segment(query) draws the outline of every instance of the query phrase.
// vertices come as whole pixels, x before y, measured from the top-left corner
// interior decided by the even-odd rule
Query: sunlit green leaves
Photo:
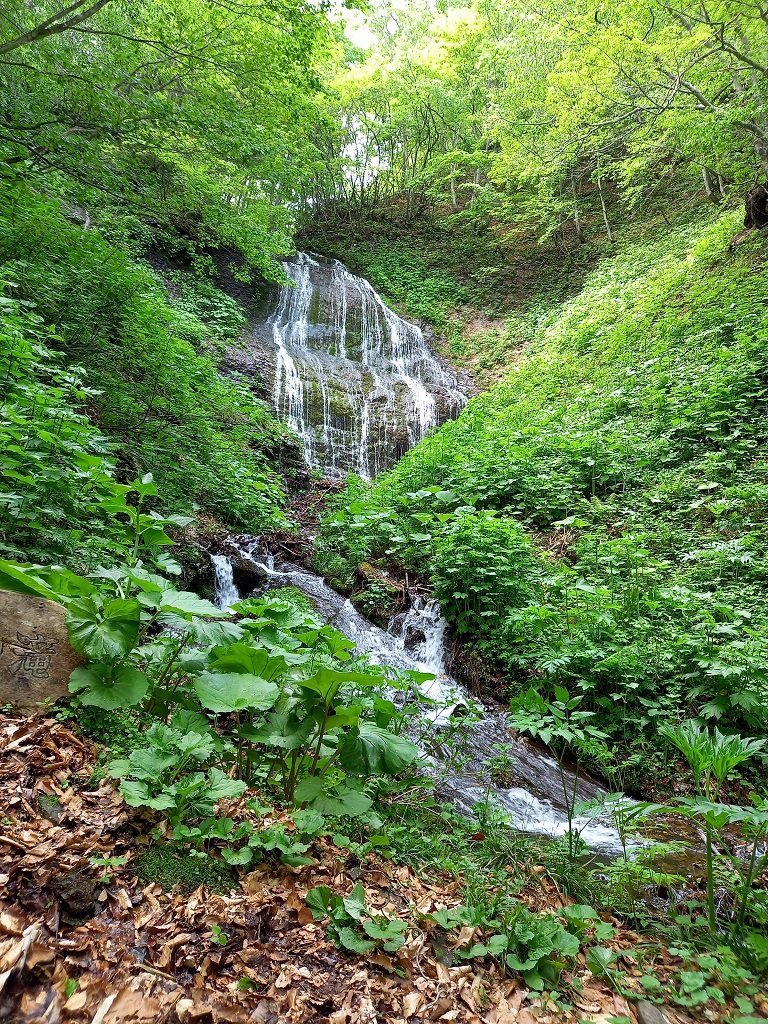
[[[240,672],[223,673],[217,672],[204,672],[194,682],[196,693],[203,707],[216,713],[234,712],[249,709],[266,710],[274,705],[279,693],[279,687],[274,683],[251,674]]]
[[[107,710],[113,710],[133,707],[141,703],[148,691],[151,682],[144,673],[130,666],[116,666],[96,663],[75,669],[71,674],[69,686],[70,692],[75,693],[83,704]]]

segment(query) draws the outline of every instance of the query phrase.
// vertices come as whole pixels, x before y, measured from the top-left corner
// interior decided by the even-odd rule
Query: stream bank
[[[557,764],[540,749],[514,735],[507,724],[505,711],[478,705],[446,671],[446,623],[436,602],[420,587],[407,591],[404,610],[391,617],[385,630],[363,617],[350,599],[336,592],[320,577],[304,567],[283,559],[257,538],[229,537],[220,553],[210,555],[214,576],[214,599],[220,608],[230,606],[242,597],[290,586],[305,594],[320,617],[355,643],[357,651],[367,655],[374,664],[435,675],[433,681],[420,684],[421,696],[436,702],[431,714],[435,730],[426,747],[439,793],[464,812],[470,812],[476,805],[488,803],[502,809],[512,827],[520,831],[554,838],[566,835],[568,822]],[[600,854],[614,858],[623,852],[622,840],[603,811],[579,815],[573,824],[587,847]],[[610,794],[597,783],[566,770],[566,784],[580,803],[599,803],[608,799]],[[504,777],[493,768],[504,752]]]

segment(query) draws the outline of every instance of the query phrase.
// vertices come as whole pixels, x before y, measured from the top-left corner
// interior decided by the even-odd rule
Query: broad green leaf
[[[150,792],[148,786],[143,782],[128,780],[123,780],[119,787],[119,791],[123,796],[129,806],[136,807],[146,806],[150,799]]]
[[[220,609],[210,602],[191,592],[166,589],[159,596],[157,605],[163,613],[167,611],[175,612],[185,615],[203,616],[211,618],[227,618],[233,613],[228,609]]]
[[[254,857],[254,852],[250,847],[246,845],[237,850],[225,848],[221,851],[225,861],[231,865],[236,866],[244,866],[250,863]]]
[[[408,928],[408,922],[397,919],[392,919],[387,921],[383,925],[376,921],[366,921],[363,926],[364,930],[369,937],[381,940],[391,940],[397,936]]]
[[[331,893],[330,887],[325,886],[322,886],[311,889],[308,894],[305,901],[307,906],[311,911],[315,920],[317,921],[321,920],[328,915]]]
[[[321,793],[312,802],[312,807],[324,815],[335,817],[356,817],[368,811],[372,805],[372,800],[363,793],[341,787],[330,794]]]
[[[208,777],[208,784],[207,797],[214,801],[226,798],[236,798],[241,796],[247,787],[246,783],[240,780],[232,779],[219,769],[214,767],[209,770]]]
[[[355,683],[359,685],[377,686],[381,684],[381,677],[357,672],[339,672],[321,665],[311,677],[300,680],[299,684],[319,694],[329,704],[345,683]]]
[[[199,644],[209,647],[213,645],[220,645],[241,639],[245,632],[239,624],[228,621],[209,621],[200,617],[187,618],[175,612],[160,612],[157,620],[160,625],[182,634],[187,633]]]
[[[140,604],[135,600],[112,599],[103,602],[97,597],[83,597],[70,602],[66,614],[66,621],[72,646],[79,652],[96,661],[126,657],[137,644],[140,625]]]
[[[325,819],[320,813],[313,809],[308,808],[303,810],[299,809],[292,812],[292,818],[299,832],[305,835],[316,835],[325,826]]]
[[[359,920],[362,915],[368,912],[366,907],[364,886],[359,881],[353,888],[351,892],[348,896],[343,898],[343,905],[348,914],[355,920]]]
[[[619,953],[606,947],[595,946],[587,949],[586,954],[586,958],[587,966],[592,973],[599,977],[608,973],[611,967],[616,961]]]
[[[574,957],[578,954],[580,947],[580,942],[577,936],[563,929],[558,939],[557,949],[563,956]]]
[[[265,649],[242,643],[235,643],[213,661],[211,665],[212,670],[219,672],[244,672],[267,680],[272,681],[285,672],[287,664],[285,659]]]
[[[128,708],[138,705],[146,696],[150,683],[145,674],[129,666],[115,668],[111,665],[93,664],[75,669],[70,676],[69,689],[71,693],[77,693],[83,704],[109,710]]]
[[[406,738],[369,723],[361,723],[359,727],[350,731],[339,750],[339,762],[346,771],[360,775],[369,776],[384,774],[395,774],[414,762],[419,752],[418,747]]]
[[[301,803],[311,801],[318,797],[322,793],[323,787],[323,780],[316,776],[304,779],[299,782],[295,789],[294,797],[296,803]],[[323,812],[319,809],[317,809],[319,814]]]
[[[236,712],[248,709],[265,710],[273,706],[279,695],[279,687],[274,683],[246,673],[217,673],[207,672],[200,675],[194,682],[194,687],[202,706],[216,713]]]
[[[18,565],[4,560],[0,560],[0,589],[8,590],[13,592],[43,597],[50,600],[57,601],[57,596],[50,586],[37,575],[32,567]]]
[[[361,954],[369,952],[375,948],[375,943],[371,941],[360,938],[352,927],[345,926],[338,930],[339,943],[344,948],[356,953]]]
[[[242,735],[252,742],[277,747],[284,750],[297,750],[306,746],[308,739],[317,727],[315,719],[311,717],[300,719],[295,715],[289,712],[274,712],[267,716],[267,721],[257,729],[247,726],[241,726]]]

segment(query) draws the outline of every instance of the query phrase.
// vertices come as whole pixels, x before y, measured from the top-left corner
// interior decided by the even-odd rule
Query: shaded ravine
[[[340,261],[300,252],[282,264],[289,283],[271,289],[262,318],[252,323],[243,341],[267,381],[275,414],[300,436],[308,465],[331,477],[343,477],[351,471],[368,480],[389,467],[435,427],[459,414],[468,399],[455,374],[444,367],[432,352],[421,329],[393,312],[367,281],[351,273]]]
[[[468,759],[458,774],[450,771],[450,756],[440,742],[451,715],[461,714],[473,701],[445,671],[443,638],[446,624],[435,601],[416,595],[409,610],[393,619],[387,632],[364,619],[349,601],[326,584],[321,577],[288,562],[276,566],[274,558],[265,551],[258,539],[230,537],[228,543],[237,550],[238,563],[249,562],[254,576],[262,581],[256,592],[292,585],[307,596],[322,619],[355,642],[358,652],[366,653],[375,664],[433,673],[436,679],[421,685],[421,693],[438,701],[443,710],[432,715],[433,731],[428,751],[440,793],[465,812],[481,801],[492,800],[504,810],[512,827],[520,831],[552,837],[565,835],[568,825],[556,762],[512,734],[501,711],[483,711],[480,721],[467,726],[463,744]],[[586,844],[593,850],[612,857],[623,852],[617,830],[597,817],[577,817],[575,827]],[[215,599],[220,608],[232,604],[240,596],[233,578],[232,562],[227,555],[214,555]],[[491,782],[489,762],[496,752],[494,744],[506,744],[512,756],[507,787]],[[578,801],[591,801],[607,796],[605,789],[581,778],[577,784]],[[573,774],[566,772],[568,785],[573,786]]]

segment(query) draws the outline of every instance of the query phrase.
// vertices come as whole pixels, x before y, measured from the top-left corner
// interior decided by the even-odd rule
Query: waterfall
[[[239,600],[240,596],[234,581],[232,562],[226,555],[211,555],[211,561],[214,572],[214,604],[221,609],[229,608]]]
[[[289,283],[274,288],[263,320],[252,323],[247,344],[267,380],[275,413],[301,438],[308,463],[328,476],[343,477],[351,471],[371,480],[446,420],[457,417],[468,400],[456,377],[436,359],[419,327],[400,318],[365,280],[354,275],[340,262],[300,252],[282,265]],[[321,618],[353,641],[372,663],[433,675],[419,685],[422,700],[414,714],[423,734],[428,735],[429,761],[444,793],[462,810],[490,798],[505,811],[513,828],[549,836],[563,835],[568,827],[557,763],[512,735],[503,711],[481,711],[446,671],[445,644],[446,623],[435,600],[412,591],[409,610],[394,618],[385,632],[363,618],[349,600],[332,590],[321,577],[288,562],[277,565],[257,538],[228,538],[239,554],[238,568],[250,561],[260,585],[258,591],[292,584],[308,596]],[[576,820],[583,839],[596,850],[616,853],[622,846],[617,832],[595,817]],[[224,609],[239,599],[228,557],[213,556],[216,604]],[[453,716],[471,712],[463,736],[464,767],[457,773],[442,748],[445,728],[454,728]],[[494,783],[491,763],[500,746],[511,752],[512,762],[503,783]],[[596,784],[569,775],[581,801],[606,795]]]
[[[329,476],[342,477],[352,470],[367,480],[391,466],[410,448],[447,419],[456,417],[468,400],[456,377],[437,360],[419,327],[402,319],[390,309],[367,281],[352,274],[341,262],[300,252],[282,265],[289,283],[274,290],[265,322],[252,325],[249,343],[268,379],[274,411],[301,438],[309,465]]]

